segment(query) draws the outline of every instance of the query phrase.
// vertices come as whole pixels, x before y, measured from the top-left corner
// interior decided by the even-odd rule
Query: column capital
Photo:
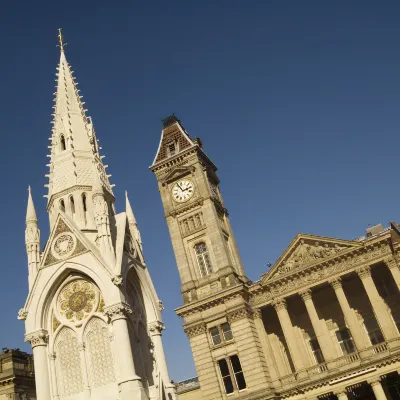
[[[299,292],[299,294],[305,303],[308,300],[312,300],[312,290],[309,288]]]
[[[260,308],[257,308],[253,309],[253,318],[256,319],[261,319],[262,321],[262,310]]]
[[[30,333],[25,334],[25,342],[29,342],[31,344],[32,348],[39,346],[47,346],[48,342],[49,335],[47,330],[45,330],[41,329]]]
[[[152,336],[155,335],[161,335],[163,330],[165,330],[165,325],[160,321],[156,321],[149,324],[149,331],[150,331]]]
[[[381,383],[381,377],[379,376],[372,378],[368,380],[368,382],[371,386],[372,387],[379,385],[380,387]]]
[[[287,303],[285,299],[283,298],[278,298],[273,300],[272,304],[276,310],[277,311],[278,311],[282,309],[287,309]]]
[[[356,272],[359,276],[361,280],[362,280],[371,276],[371,268],[370,266],[367,266],[363,267],[356,269]]]
[[[337,390],[333,392],[337,397],[345,395],[346,396],[347,396],[347,392],[346,388],[340,388],[342,389],[337,389]]]
[[[132,310],[130,306],[123,302],[119,302],[121,303],[116,303],[109,306],[104,307],[104,313],[112,322],[117,320],[120,319],[127,319],[128,314],[132,314]]]
[[[335,290],[340,289],[342,287],[341,278],[339,277],[331,279],[328,282],[332,287]]]
[[[385,260],[384,261],[386,265],[389,269],[397,268],[399,267],[398,256],[393,256],[393,258],[389,258]]]

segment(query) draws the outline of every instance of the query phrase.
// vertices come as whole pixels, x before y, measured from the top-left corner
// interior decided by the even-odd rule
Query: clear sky
[[[161,119],[175,112],[191,135],[201,137],[206,152],[218,166],[221,188],[248,276],[255,281],[267,269],[266,264],[276,260],[297,232],[351,239],[363,235],[366,226],[400,219],[399,155],[400,135],[400,1],[341,0],[329,1],[294,0],[108,1],[23,1],[3,1],[0,16],[0,130],[2,149],[0,168],[2,178],[0,263],[2,272],[0,291],[1,314],[0,347],[31,349],[23,342],[24,326],[16,317],[27,296],[27,268],[24,239],[27,186],[31,185],[41,228],[43,246],[48,235],[48,220],[43,199],[47,159],[56,66],[60,51],[56,48],[57,28],[63,27],[68,61],[72,64],[106,158],[115,188],[117,211],[124,210],[124,190],[128,190],[142,233],[146,260],[158,293],[166,308],[163,314],[167,328],[164,338],[171,379],[180,380],[196,375],[190,349],[179,318],[172,311],[181,304],[179,279],[155,178],[148,169],[156,152],[161,132]]]

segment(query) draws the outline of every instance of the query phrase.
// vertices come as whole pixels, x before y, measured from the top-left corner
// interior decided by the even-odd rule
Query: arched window
[[[211,262],[207,248],[206,244],[203,242],[201,242],[196,244],[194,248],[200,273],[202,277],[210,274],[213,272]]]
[[[72,195],[69,199],[70,203],[70,207],[72,216],[76,215],[75,214],[75,205],[73,196]]]
[[[62,151],[66,150],[66,143],[64,135],[61,135],[60,138],[60,150]]]
[[[86,193],[82,193],[82,197],[83,209],[84,212],[87,212],[87,200]]]
[[[65,204],[63,199],[61,199],[59,205],[60,203],[60,210],[63,212],[65,212]]]

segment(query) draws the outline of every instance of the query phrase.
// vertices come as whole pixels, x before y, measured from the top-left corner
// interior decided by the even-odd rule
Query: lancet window
[[[64,135],[61,135],[60,138],[60,151],[65,151],[66,149],[66,141]]]

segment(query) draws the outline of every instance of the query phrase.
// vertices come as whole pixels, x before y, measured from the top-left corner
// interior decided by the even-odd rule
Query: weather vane
[[[64,43],[63,40],[62,30],[60,27],[58,30],[59,33],[58,34],[59,45],[56,46],[59,47],[60,47],[63,52],[65,45],[66,47],[67,43]]]

